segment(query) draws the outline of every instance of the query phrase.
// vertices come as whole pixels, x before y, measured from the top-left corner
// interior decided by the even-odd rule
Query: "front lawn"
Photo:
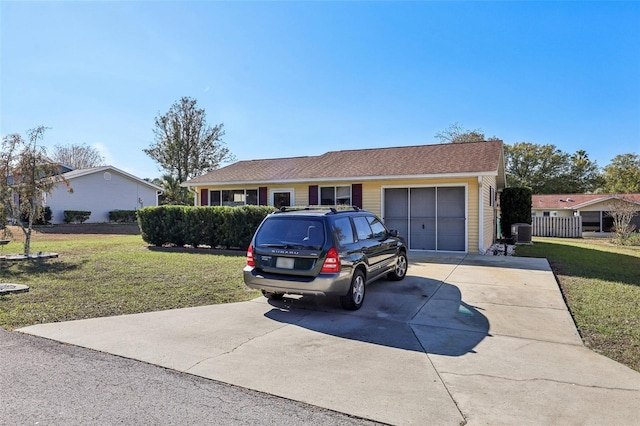
[[[558,279],[563,293],[581,335],[586,346],[640,372],[640,246],[615,246],[605,239],[568,239],[535,237],[533,246],[516,246],[516,256],[546,257]]]
[[[99,317],[249,300],[259,296],[259,292],[247,288],[243,283],[241,271],[245,263],[244,255],[220,255],[205,251],[201,254],[151,251],[139,235],[81,235],[36,233],[32,246],[32,252],[58,252],[59,258],[42,261],[0,262],[0,283],[27,284],[31,289],[26,293],[0,295],[0,326],[9,330],[35,324]],[[21,253],[22,247],[19,240],[0,247],[0,254]],[[13,234],[21,238],[19,231]]]

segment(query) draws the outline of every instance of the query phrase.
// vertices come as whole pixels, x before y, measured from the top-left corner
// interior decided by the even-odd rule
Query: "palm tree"
[[[190,195],[187,189],[180,186],[179,180],[170,174],[165,174],[158,183],[164,190],[163,194],[159,198],[159,204],[164,205],[189,205],[189,201]]]

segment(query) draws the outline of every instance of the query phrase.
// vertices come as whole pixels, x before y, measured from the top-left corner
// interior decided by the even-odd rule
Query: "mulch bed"
[[[124,224],[116,223],[84,223],[82,224],[63,224],[40,226],[34,226],[33,230],[40,233],[53,234],[93,234],[116,235],[140,235],[140,230],[137,223],[128,223]]]

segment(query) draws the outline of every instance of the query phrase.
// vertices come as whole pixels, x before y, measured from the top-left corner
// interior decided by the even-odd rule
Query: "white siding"
[[[52,209],[52,224],[64,223],[64,210],[80,210],[91,211],[91,215],[87,223],[107,222],[109,210],[134,210],[143,207],[157,205],[157,197],[155,189],[127,177],[113,170],[105,170],[109,173],[110,179],[105,179],[105,171],[98,172],[70,179],[69,183],[74,192],[69,193],[65,184],[59,184],[51,193],[46,196],[46,204]]]
[[[574,216],[574,212],[573,211],[568,209],[558,210],[533,209],[532,212],[534,217],[542,217],[544,216],[544,212],[548,212],[550,217],[570,217]]]

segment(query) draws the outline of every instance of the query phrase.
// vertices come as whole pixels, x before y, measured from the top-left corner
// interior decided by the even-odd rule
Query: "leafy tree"
[[[161,168],[176,179],[178,183],[218,168],[221,163],[234,160],[234,158],[221,138],[224,134],[222,123],[212,127],[207,126],[205,110],[198,108],[196,100],[188,97],[182,97],[179,101],[175,102],[166,114],[156,116],[154,131],[155,140],[148,149],[142,150],[159,164]]]
[[[43,210],[42,204],[44,195],[51,192],[61,182],[69,187],[68,183],[59,173],[59,165],[47,157],[45,148],[37,144],[42,138],[47,128],[40,126],[26,132],[29,139],[25,141],[20,134],[13,134],[3,137],[2,148],[0,155],[0,200],[2,205],[0,213],[9,218],[13,222],[19,224],[25,236],[24,253],[27,257],[30,253],[30,246],[33,223],[41,217]],[[21,217],[27,218],[27,222],[22,222]]]
[[[485,135],[481,129],[467,130],[459,122],[451,123],[448,128],[435,134],[435,138],[439,140],[442,143],[462,143],[492,141],[501,140],[493,136],[492,138],[486,139]]]
[[[569,156],[554,145],[541,145],[525,142],[521,142],[510,145],[505,145],[505,151],[507,180],[509,186],[530,187],[534,194],[547,194],[567,192],[563,186],[563,178],[568,174]]]
[[[54,151],[51,158],[56,161],[64,165],[78,169],[82,169],[106,165],[105,160],[98,150],[85,144],[74,144],[60,145],[58,144],[54,146]]]
[[[611,163],[604,168],[605,191],[611,193],[640,193],[640,155],[628,153],[619,155],[612,159]]]
[[[569,171],[567,175],[562,179],[563,183],[561,193],[591,193],[595,191],[605,183],[596,161],[589,160],[587,152],[583,150],[579,150],[570,156]]]

